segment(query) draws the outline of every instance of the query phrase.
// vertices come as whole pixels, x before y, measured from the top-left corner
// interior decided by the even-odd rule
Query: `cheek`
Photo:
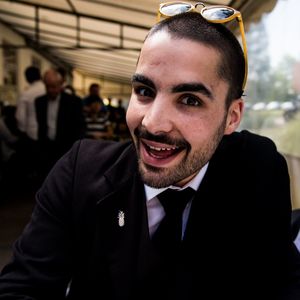
[[[181,133],[184,138],[189,142],[192,148],[197,148],[203,143],[203,139],[206,139],[206,136],[207,132],[203,129],[203,125],[193,123],[195,124],[193,125],[189,125],[183,126],[182,130],[181,128]]]
[[[182,122],[180,126],[180,131],[182,135],[190,144],[193,149],[197,149],[201,148],[211,142],[214,137],[218,127],[216,120],[220,120],[220,116],[215,115],[209,117],[205,116],[194,119],[189,122]]]
[[[213,138],[212,134],[206,130],[200,129],[194,129],[193,133],[188,136],[187,139],[190,144],[191,148],[191,153],[199,152],[199,151],[203,152],[207,147],[208,144],[210,144]]]
[[[139,110],[134,99],[131,99],[129,103],[129,105],[127,109],[126,118],[127,124],[129,128],[131,131],[135,129],[140,123],[142,119],[141,112],[140,108]]]

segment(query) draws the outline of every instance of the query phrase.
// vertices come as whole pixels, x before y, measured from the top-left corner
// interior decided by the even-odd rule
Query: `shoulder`
[[[46,99],[47,101],[47,97],[46,94],[43,94],[43,95],[36,97],[35,103],[36,102],[37,103],[41,103],[45,101]]]
[[[62,91],[61,96],[62,94],[65,98],[72,99],[75,101],[82,101],[82,98],[79,96],[75,94],[71,94],[64,91]]]
[[[137,161],[133,145],[129,142],[124,143],[120,142],[82,139],[74,143],[71,149],[62,157],[58,161],[49,174],[45,183],[49,191],[57,188],[66,192],[75,189],[78,195],[82,192],[87,194],[91,192],[99,197],[99,193],[104,193],[104,188],[109,186],[107,184],[108,176],[110,182],[119,183],[131,177],[136,167]]]
[[[30,91],[33,96],[37,97],[42,96],[46,94],[46,89],[44,83],[40,80],[35,82],[34,82],[32,86],[31,87],[31,91]]]
[[[286,161],[281,153],[279,153],[274,142],[270,138],[252,133],[245,130],[240,132],[236,132],[223,138],[211,161],[215,162],[220,168],[220,164],[225,169],[241,173],[254,174],[261,174],[266,173],[270,174],[275,173],[287,173],[287,165]]]
[[[21,92],[19,97],[19,101],[26,102],[28,102],[32,97],[31,98],[32,90],[32,85],[29,86],[29,87]]]
[[[105,140],[101,140],[83,139],[76,142],[75,143],[67,155],[65,159],[71,159],[76,165],[76,170],[78,171],[87,170],[92,173],[94,169],[96,173],[101,170],[101,172],[109,169],[115,165],[120,165],[124,164],[124,167],[130,165],[136,161],[136,157],[134,148],[131,142],[120,142]]]
[[[35,81],[35,82],[29,85],[27,89],[22,92],[22,95],[25,95],[29,97],[35,97],[42,96],[46,94],[46,89],[44,83],[41,81]]]
[[[278,152],[275,144],[270,138],[256,134],[250,132],[246,130],[239,132],[235,132],[231,135],[225,136],[221,142],[220,147],[226,151],[229,151],[235,154],[244,155],[249,155],[257,157],[268,157],[274,155],[278,156]]]
[[[75,101],[75,97],[74,97],[71,95],[67,93],[63,92],[61,92],[60,96],[61,100],[68,101]]]
[[[71,107],[78,106],[82,106],[83,103],[81,98],[80,97],[68,94],[69,93],[62,92],[61,95],[61,102],[65,105],[69,105]]]
[[[104,140],[81,139],[75,142],[68,152],[63,155],[57,162],[52,170],[57,174],[61,174],[65,173],[72,174],[79,177],[84,181],[86,181],[87,177],[91,177],[97,174],[101,174],[115,165],[130,165],[132,161],[136,160],[134,149],[131,142],[120,142]]]
[[[100,158],[104,159],[105,158],[117,159],[122,153],[132,147],[132,142],[120,142],[105,140],[82,139],[82,140],[75,143],[73,147],[78,148],[78,155],[82,156],[81,158],[84,160],[92,159],[93,160]]]

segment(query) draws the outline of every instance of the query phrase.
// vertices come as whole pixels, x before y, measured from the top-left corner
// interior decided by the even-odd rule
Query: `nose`
[[[174,113],[172,109],[171,105],[165,97],[164,99],[156,97],[155,99],[147,109],[144,115],[144,117],[142,121],[142,125],[150,132],[154,134],[165,133],[166,133],[170,132],[173,128],[173,121]]]

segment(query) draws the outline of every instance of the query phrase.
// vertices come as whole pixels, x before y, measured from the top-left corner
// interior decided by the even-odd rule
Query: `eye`
[[[133,86],[133,87],[135,94],[142,97],[153,98],[155,97],[155,94],[153,90],[145,86]]]
[[[188,95],[183,95],[181,98],[181,103],[185,104],[183,105],[194,106],[200,106],[202,105],[202,101],[196,96],[191,94],[186,94]]]

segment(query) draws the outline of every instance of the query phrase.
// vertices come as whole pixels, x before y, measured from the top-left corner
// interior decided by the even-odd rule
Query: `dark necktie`
[[[192,188],[187,188],[181,191],[170,189],[168,189],[159,195],[158,194],[158,198],[163,207],[165,211],[165,217],[161,222],[157,230],[154,234],[152,239],[155,246],[162,255],[169,255],[177,251],[179,246],[181,242],[182,230],[182,217],[184,209],[189,201],[191,200],[195,192]]]

